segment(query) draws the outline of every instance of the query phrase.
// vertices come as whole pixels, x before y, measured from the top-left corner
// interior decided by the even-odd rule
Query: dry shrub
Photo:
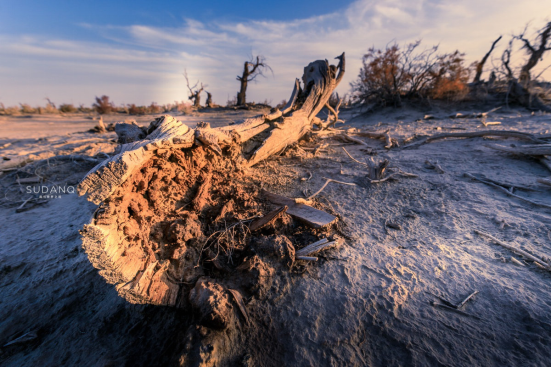
[[[283,99],[280,103],[275,106],[275,108],[279,109],[280,110],[281,110],[286,106],[287,102],[287,100]]]
[[[28,104],[21,104],[20,102],[20,112],[24,114],[33,114],[38,112],[39,108],[34,108]]]
[[[146,107],[144,106],[137,106],[134,104],[128,104],[127,106],[128,114],[133,115],[142,115],[146,114]]]
[[[226,107],[232,107],[237,105],[237,97],[233,97],[232,99],[228,98],[226,105]]]
[[[100,114],[108,114],[113,112],[116,110],[114,105],[113,102],[109,102],[109,97],[105,95],[103,95],[103,96],[95,98],[96,102],[91,106]]]
[[[157,102],[152,102],[148,108],[148,113],[151,114],[159,114],[163,112],[163,108],[156,103]]]
[[[2,103],[0,103],[0,115],[16,115],[20,113],[20,111],[19,107],[15,106],[11,106],[5,107],[6,106]]]
[[[453,53],[439,56],[430,77],[432,79],[427,89],[427,95],[434,99],[462,100],[468,94],[469,90],[467,85],[470,75],[471,69],[464,66],[464,54],[457,51]]]
[[[55,114],[59,113],[59,110],[52,104],[48,104],[44,107],[37,107],[36,109],[39,114]]]
[[[63,104],[59,105],[59,111],[63,113],[72,113],[77,112],[77,108],[72,104]]]
[[[377,105],[386,105],[401,106],[403,99],[425,98],[448,99],[457,99],[466,93],[470,69],[464,65],[463,54],[458,51],[450,54],[438,54],[438,46],[419,51],[420,40],[401,48],[398,44],[387,46],[385,50],[370,48],[363,58],[363,63],[358,79],[351,84],[357,100],[362,103],[373,103]]]

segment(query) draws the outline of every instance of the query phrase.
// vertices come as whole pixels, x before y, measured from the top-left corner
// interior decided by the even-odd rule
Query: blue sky
[[[349,83],[357,76],[361,63],[361,56],[370,46],[383,47],[390,41],[405,43],[421,38],[426,46],[439,44],[442,51],[460,50],[467,53],[469,62],[481,57],[495,38],[517,32],[529,21],[539,27],[551,13],[548,0],[511,1],[507,0],[424,0],[294,1],[286,0],[269,3],[254,1],[89,1],[54,1],[0,0],[0,101],[9,106],[21,102],[44,105],[46,96],[56,103],[91,104],[95,96],[106,94],[117,103],[148,104],[187,100],[187,91],[182,73],[186,68],[192,82],[200,79],[213,94],[215,102],[223,104],[237,93],[239,83],[234,79],[251,53],[264,55],[275,73],[251,85],[248,94],[249,100],[278,102],[288,97],[295,77],[300,77],[303,67],[310,61],[326,58],[331,59],[346,50],[348,63],[347,74],[338,91],[345,94],[349,89]]]

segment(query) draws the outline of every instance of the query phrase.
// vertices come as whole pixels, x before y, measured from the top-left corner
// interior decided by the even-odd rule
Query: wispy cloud
[[[96,95],[107,94],[119,103],[127,102],[146,103],[153,101],[161,103],[187,98],[182,73],[185,67],[193,80],[199,79],[208,85],[217,103],[224,103],[228,96],[233,97],[239,87],[235,77],[241,70],[244,61],[251,53],[264,55],[275,73],[250,86],[249,98],[257,101],[267,99],[276,102],[288,97],[294,78],[300,76],[303,67],[310,61],[322,58],[331,58],[346,50],[348,62],[347,74],[338,91],[346,93],[360,68],[361,56],[370,46],[383,47],[390,41],[405,43],[422,38],[425,45],[439,44],[443,51],[462,50],[471,62],[484,54],[493,40],[500,34],[506,35],[519,30],[530,20],[543,21],[538,17],[548,5],[546,0],[531,0],[515,2],[469,0],[460,2],[449,0],[411,0],[367,1],[356,2],[339,12],[303,19],[288,21],[270,21],[222,22],[215,19],[205,24],[193,19],[183,19],[181,27],[154,27],[138,24],[127,26],[108,24],[79,24],[96,35],[95,42],[81,42],[50,38],[40,35],[0,36],[3,47],[0,51],[0,84],[7,87],[0,92],[0,101],[10,104],[20,102],[41,103],[46,95],[59,102],[90,103]]]

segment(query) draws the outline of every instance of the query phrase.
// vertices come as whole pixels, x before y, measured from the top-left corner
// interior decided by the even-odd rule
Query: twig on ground
[[[445,172],[441,167],[437,161],[434,163],[433,163],[428,160],[426,160],[425,163],[428,168],[432,169],[441,174],[445,173]]]
[[[539,139],[532,134],[523,132],[515,131],[493,130],[488,131],[471,132],[451,133],[443,133],[427,137],[421,140],[402,147],[402,149],[410,148],[419,146],[439,139],[450,138],[471,138],[493,136],[497,136],[509,138],[516,138],[533,142],[533,143],[542,144],[547,143],[544,141]]]
[[[342,148],[344,151],[349,157],[350,158],[354,161],[364,166],[369,167],[369,165],[365,163],[363,163],[357,160],[353,157],[350,154],[343,146]]]
[[[475,291],[465,298],[463,301],[456,305],[456,308],[459,309],[464,305],[473,297],[480,291],[476,290]]]
[[[481,318],[475,315],[459,310],[453,307],[451,307],[447,305],[434,302],[431,302],[431,305],[437,307],[452,311],[459,314],[477,319],[479,319],[480,321]]]
[[[308,178],[301,178],[301,181],[309,181],[312,177],[312,173],[308,171],[307,170],[308,176],[309,174]]]
[[[296,256],[297,261],[298,260],[313,261],[318,261],[318,257],[301,256]]]
[[[326,181],[322,187],[316,192],[310,196],[305,199],[299,198],[295,198],[296,203],[298,203],[309,204],[305,202],[308,202],[314,197],[323,191],[323,190],[329,183],[334,182],[340,184],[348,185],[352,186],[356,186],[358,184],[352,183],[344,182],[332,179],[323,178],[327,180]]]
[[[550,209],[551,209],[551,205],[533,201],[531,200],[515,194],[501,186],[493,183],[489,181],[478,178],[473,175],[469,173],[465,173],[465,176],[491,186],[498,189],[502,191],[508,195],[524,201],[531,204],[545,208]]]
[[[320,251],[330,246],[337,245],[339,244],[339,239],[333,241],[329,241],[326,237],[305,247],[295,252],[296,256],[308,256],[313,253]]]
[[[478,230],[474,230],[474,232],[481,236],[487,237],[488,238],[497,244],[522,256],[534,262],[537,262],[545,266],[547,270],[551,271],[551,265],[544,261],[542,257],[537,257],[525,251],[507,244],[492,236]]]

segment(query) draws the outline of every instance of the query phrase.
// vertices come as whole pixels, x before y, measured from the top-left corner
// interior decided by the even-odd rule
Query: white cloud
[[[98,34],[95,42],[79,42],[48,38],[40,35],[0,36],[3,47],[0,51],[1,85],[10,87],[0,92],[0,100],[7,104],[19,102],[42,103],[46,95],[57,102],[91,103],[95,95],[107,94],[117,102],[132,102],[144,104],[154,101],[161,103],[188,98],[182,73],[185,67],[192,80],[199,79],[208,85],[217,103],[224,103],[228,96],[233,97],[239,86],[234,76],[240,73],[245,59],[252,53],[264,55],[274,71],[274,78],[270,75],[250,86],[248,99],[260,101],[267,99],[276,102],[288,97],[294,78],[300,76],[303,68],[308,62],[322,58],[332,59],[343,51],[347,53],[347,74],[338,91],[344,93],[348,91],[350,82],[356,78],[361,64],[361,55],[371,46],[382,48],[389,42],[407,43],[422,38],[425,46],[440,44],[442,51],[460,50],[467,53],[468,62],[480,58],[499,34],[504,34],[506,40],[512,32],[518,32],[529,20],[535,20],[534,25],[541,25],[543,20],[536,17],[547,7],[547,0],[506,1],[399,0],[381,1],[357,1],[342,11],[310,18],[287,21],[205,22],[185,18],[181,27],[154,27],[137,24],[125,27],[116,25],[80,25]]]

